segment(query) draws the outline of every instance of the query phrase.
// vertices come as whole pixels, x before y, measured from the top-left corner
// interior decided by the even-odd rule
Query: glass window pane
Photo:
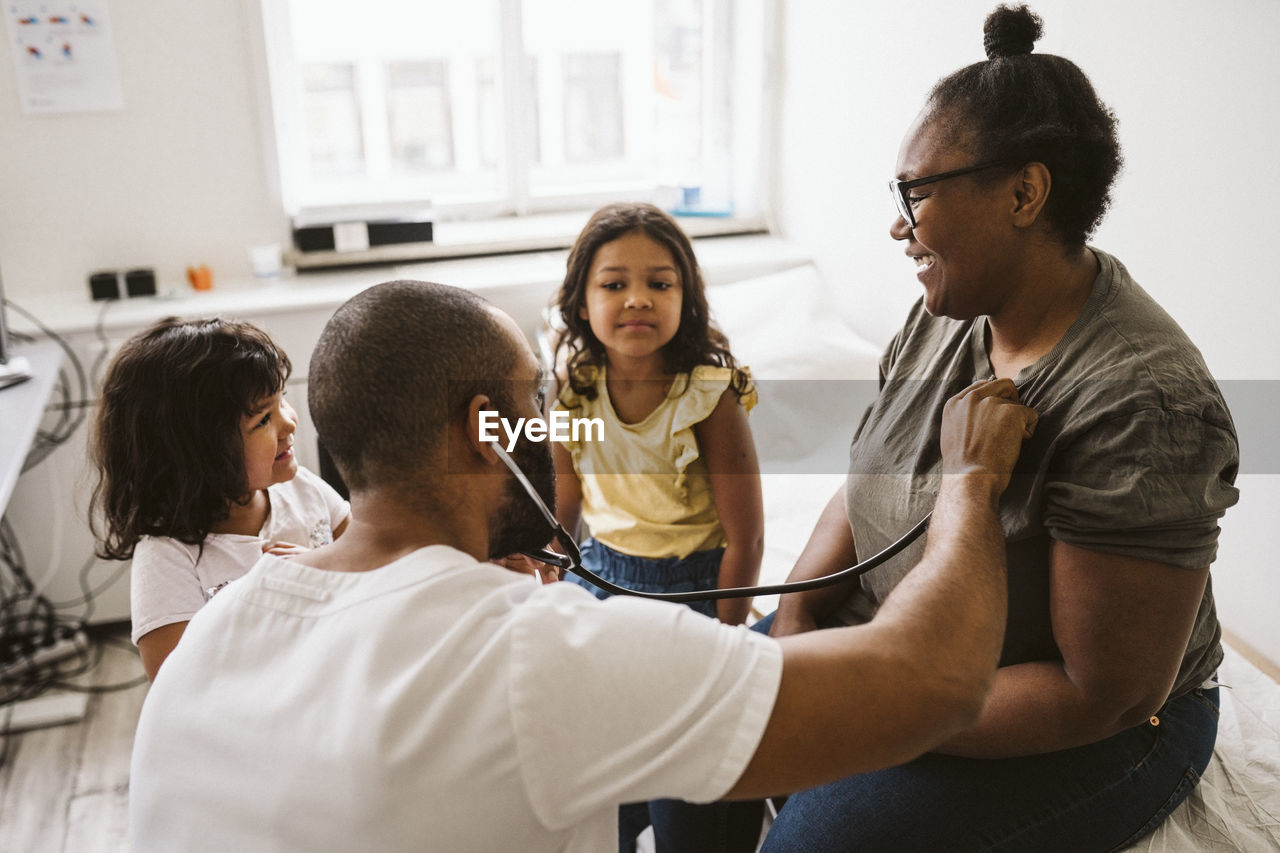
[[[443,0],[365,0],[355,5],[337,0],[283,0],[288,3],[293,60],[300,70],[309,65],[342,66],[348,71],[340,108],[328,103],[326,121],[307,122],[294,146],[314,148],[323,166],[299,177],[297,194],[301,206],[428,199],[437,204],[495,204],[503,197],[504,135],[493,105],[493,73],[488,83],[473,71],[482,64],[497,69],[500,36],[498,0],[475,0],[461,5]],[[331,114],[341,111],[341,123]],[[292,159],[302,160],[301,150]]]
[[[497,166],[503,154],[503,115],[494,60],[488,58],[478,61],[476,69],[476,92],[479,148],[481,162],[487,166]],[[529,135],[531,144],[530,156],[533,163],[541,161],[541,147],[539,139],[540,120],[537,95],[537,62],[535,57],[525,57],[525,106],[528,110],[527,119],[532,129]]]
[[[620,84],[621,56],[616,52],[606,53],[577,53],[565,55],[564,74],[564,140],[565,160],[571,163],[587,163],[622,158],[624,151],[623,143],[622,96]]]
[[[501,119],[495,63],[493,59],[487,57],[476,61],[476,92],[478,131],[477,136],[480,161],[485,166],[497,166],[502,155],[502,142]]]
[[[533,164],[539,164],[543,162],[541,139],[542,126],[541,119],[541,110],[538,96],[538,62],[535,56],[525,56],[525,80],[526,90],[525,94],[527,107],[526,118],[530,126],[529,132],[532,143],[530,156]]]
[[[655,137],[655,159],[661,171],[660,181],[673,186],[686,185],[698,171],[703,148],[704,30],[702,0],[656,0],[653,32],[655,89],[654,122],[663,130]]]
[[[387,104],[390,154],[393,168],[402,171],[448,170],[454,168],[454,160],[451,105],[447,83],[447,69],[444,61],[428,62],[392,62],[387,65]]]
[[[754,120],[761,99],[763,58],[744,64],[742,51],[756,50],[746,32],[759,34],[757,0],[638,0],[626,3],[601,3],[596,0],[476,0],[463,4],[434,0],[365,0],[354,6],[344,0],[269,0],[286,4],[290,48],[284,67],[287,95],[277,107],[287,196],[305,206],[402,199],[431,199],[438,209],[467,205],[466,214],[498,205],[522,212],[570,204],[593,204],[602,197],[650,197],[671,208],[701,198],[696,213],[732,210],[734,179],[754,180],[759,171],[739,158],[759,156],[758,143],[743,122]],[[523,26],[518,33],[504,26],[503,12],[518,8]]]
[[[540,63],[536,102],[540,121],[541,156],[530,171],[530,190],[536,196],[590,192],[639,193],[672,190],[682,198],[697,196],[710,182],[709,173],[724,168],[734,154],[726,146],[733,136],[713,129],[731,127],[730,101],[722,83],[731,56],[722,43],[712,46],[727,20],[713,17],[713,4],[722,18],[729,13],[711,0],[658,0],[621,4],[603,4],[589,0],[522,0],[525,50]]]
[[[360,108],[355,89],[355,72],[352,64],[332,63],[309,63],[303,66],[304,96],[304,111],[311,169],[316,176],[342,176],[360,173],[364,168],[364,147],[362,138]]]

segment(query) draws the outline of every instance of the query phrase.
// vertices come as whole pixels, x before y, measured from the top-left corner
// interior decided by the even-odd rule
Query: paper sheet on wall
[[[10,47],[15,67],[22,112],[29,114],[52,114],[77,112],[123,110],[124,103],[106,0],[76,0],[69,2],[54,0],[0,0],[3,6]]]

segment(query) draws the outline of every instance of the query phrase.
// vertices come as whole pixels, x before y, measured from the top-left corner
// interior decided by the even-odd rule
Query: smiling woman
[[[1234,503],[1238,448],[1230,414],[1196,347],[1114,257],[1086,243],[1107,208],[1120,160],[1115,119],[1081,70],[1066,58],[1032,53],[1042,22],[1025,7],[996,9],[984,27],[987,58],[941,79],[903,140],[892,190],[899,212],[889,231],[915,262],[923,295],[880,361],[881,391],[853,437],[849,475],[810,540],[825,545],[817,559],[803,554],[790,580],[820,576],[884,547],[931,508],[941,479],[937,418],[947,397],[976,379],[1009,378],[1040,419],[1000,505],[1009,571],[1009,618],[995,687],[980,721],[925,756],[898,768],[844,780],[790,797],[772,828],[765,850],[930,849],[1115,849],[1147,835],[1187,795],[1210,759],[1216,731],[1217,690],[1210,682],[1223,655],[1207,569],[1215,558],[1219,517]],[[918,545],[866,576],[858,588],[784,596],[773,624],[775,636],[868,619],[921,557]]]

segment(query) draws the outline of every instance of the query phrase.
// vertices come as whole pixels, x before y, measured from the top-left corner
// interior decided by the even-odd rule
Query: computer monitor
[[[12,354],[6,318],[7,306],[5,302],[2,276],[0,276],[0,388],[4,388],[26,380],[31,376],[29,364],[25,358]]]

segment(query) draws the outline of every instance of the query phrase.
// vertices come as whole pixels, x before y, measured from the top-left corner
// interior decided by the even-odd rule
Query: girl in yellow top
[[[649,204],[617,204],[594,213],[572,248],[557,305],[564,328],[556,349],[565,358],[557,404],[575,418],[601,418],[604,434],[555,445],[559,518],[570,532],[582,520],[591,534],[582,546],[584,566],[618,585],[665,593],[756,584],[763,550],[763,513],[758,463],[746,416],[757,399],[748,372],[736,364],[725,337],[710,321],[703,281],[689,240],[670,216]],[[691,603],[695,609],[733,625],[745,622],[750,598]],[[573,576],[568,576],[604,598],[608,594]]]
[[[591,535],[582,545],[582,562],[588,569],[620,586],[660,593],[755,585],[763,552],[763,510],[758,464],[746,414],[757,400],[748,372],[736,364],[724,335],[711,324],[703,281],[689,240],[670,216],[648,203],[606,206],[593,215],[573,246],[557,304],[563,327],[556,349],[566,360],[556,404],[575,418],[601,418],[604,433],[554,445],[559,521],[571,532],[583,520]],[[741,811],[754,803],[716,804],[702,809],[673,799],[622,805],[619,812],[619,853],[634,851],[636,837],[652,822],[660,850],[677,838],[693,844],[687,849],[716,849],[730,831],[745,835],[732,848],[755,844]],[[691,608],[732,625],[746,621],[751,599],[691,602]],[[574,575],[566,576],[605,599],[608,594]],[[697,833],[689,834],[689,816],[697,816]]]

